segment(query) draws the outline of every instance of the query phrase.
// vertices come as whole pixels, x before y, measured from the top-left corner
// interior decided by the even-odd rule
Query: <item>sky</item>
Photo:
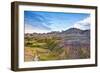
[[[47,12],[33,11],[24,11],[24,21],[25,29],[25,33],[46,33],[54,31],[59,31],[59,32],[72,28],[78,28],[84,30],[90,29],[90,14],[84,13],[71,13],[57,12]]]

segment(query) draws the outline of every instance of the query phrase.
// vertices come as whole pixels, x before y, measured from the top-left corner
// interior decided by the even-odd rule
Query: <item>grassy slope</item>
[[[25,47],[25,61],[32,61],[35,55],[38,55],[39,56],[39,60],[43,61],[48,60],[54,60],[58,59],[58,57],[56,53],[49,52],[49,50],[48,49],[38,48],[34,47],[34,48],[29,47]]]

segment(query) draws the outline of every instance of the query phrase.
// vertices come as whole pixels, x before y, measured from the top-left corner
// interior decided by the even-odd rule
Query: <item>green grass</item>
[[[40,55],[40,59],[41,61],[54,60],[58,59],[58,56],[56,55],[54,55],[50,53],[46,54],[42,54]]]
[[[34,55],[38,55],[39,56],[39,60],[41,61],[54,60],[70,59],[71,59],[70,55],[72,56],[71,52],[70,54],[70,48],[69,50],[68,47],[64,48],[61,46],[59,46],[59,42],[61,42],[55,38],[51,39],[53,38],[47,38],[43,39],[39,38],[37,39],[33,40],[35,39],[27,39],[29,40],[25,39],[25,52],[29,54],[30,55],[32,56],[30,57],[26,57],[28,55],[25,55],[25,62],[26,61],[30,60],[31,62],[34,57]],[[85,49],[83,48],[80,49],[76,51],[80,53],[80,59],[85,58],[89,58],[90,53],[88,53],[90,52]]]

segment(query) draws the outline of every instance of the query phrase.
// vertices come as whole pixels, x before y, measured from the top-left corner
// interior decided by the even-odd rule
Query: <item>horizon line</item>
[[[76,29],[84,31],[87,30],[91,30],[89,29],[83,29],[77,28],[71,27],[73,28],[68,28],[67,30],[57,31],[52,31],[40,33],[41,32],[30,32],[32,33],[29,32],[24,34],[35,34],[33,33],[41,34],[45,34],[55,32],[60,32],[58,33],[69,30],[70,29]]]

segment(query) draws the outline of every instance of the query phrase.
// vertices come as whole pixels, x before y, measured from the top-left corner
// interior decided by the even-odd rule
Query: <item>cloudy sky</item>
[[[24,19],[25,29],[25,33],[35,33],[33,32],[38,33],[45,33],[53,31],[61,31],[66,30],[70,28],[78,28],[83,30],[90,29],[90,14],[84,13],[70,13],[56,12],[46,12],[32,11],[24,11]]]

